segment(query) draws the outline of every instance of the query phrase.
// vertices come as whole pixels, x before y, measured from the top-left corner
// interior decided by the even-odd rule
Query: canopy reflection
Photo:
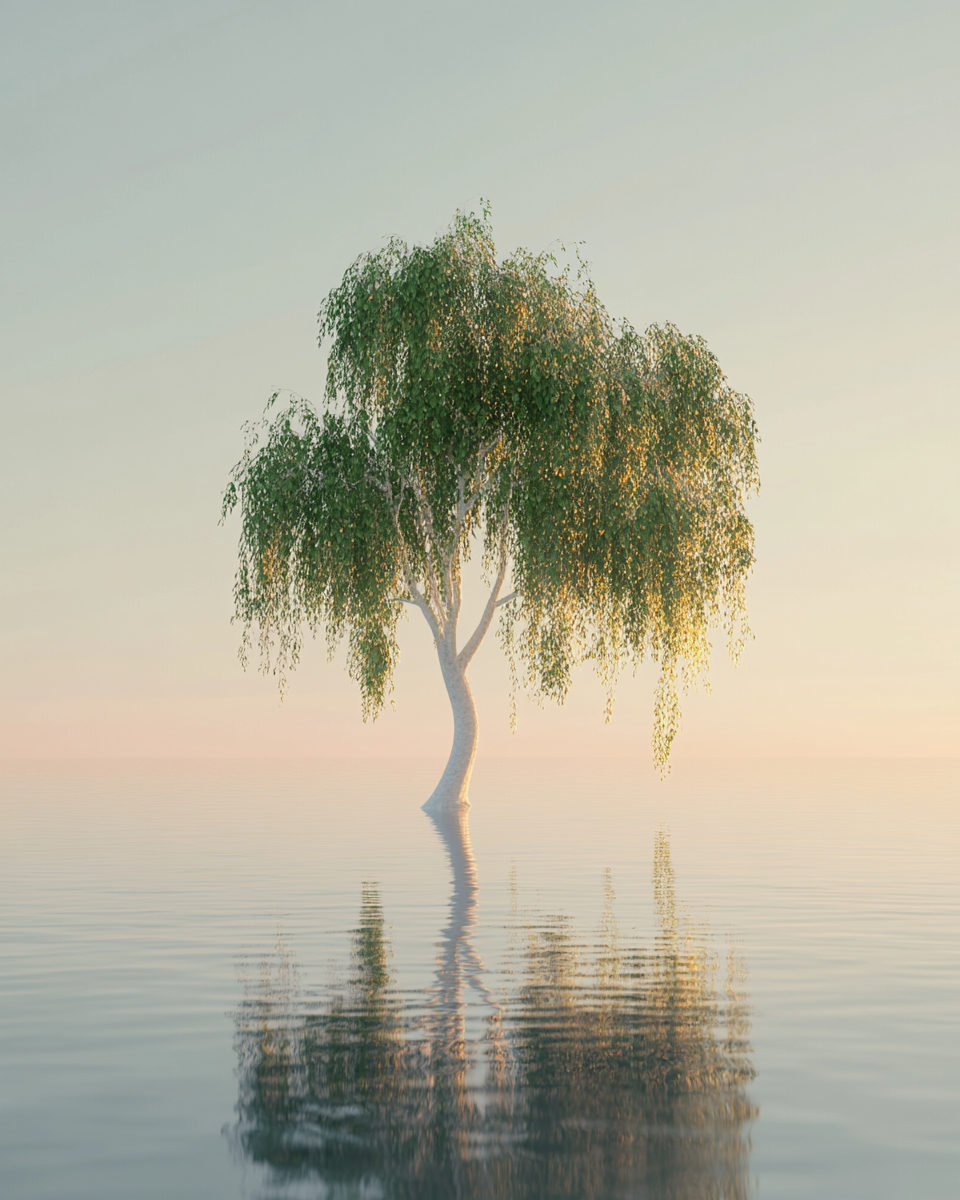
[[[653,882],[657,930],[652,947],[623,940],[618,927],[613,878],[605,875],[603,917],[595,938],[580,936],[567,918],[523,910],[516,887],[504,986],[496,1001],[483,980],[484,966],[473,944],[480,889],[465,814],[432,816],[450,858],[453,880],[448,922],[440,939],[433,985],[419,996],[401,995],[393,982],[383,904],[376,883],[364,884],[348,983],[341,991],[311,1004],[301,986],[296,965],[282,945],[249,987],[236,1021],[239,1068],[238,1120],[231,1134],[239,1153],[268,1170],[273,1195],[311,1180],[332,1187],[336,1195],[407,1197],[710,1197],[738,1200],[749,1195],[749,1126],[756,1113],[745,1092],[752,1075],[742,966],[732,953],[721,970],[710,939],[680,914],[666,834],[656,837]],[[467,1028],[466,988],[476,989],[484,1017],[472,1037]]]

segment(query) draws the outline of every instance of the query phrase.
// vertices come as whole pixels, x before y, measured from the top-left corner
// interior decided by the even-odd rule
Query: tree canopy
[[[566,270],[552,254],[521,250],[498,260],[488,212],[460,215],[430,245],[409,247],[397,239],[355,261],[319,310],[319,341],[329,349],[324,403],[272,396],[265,419],[249,428],[247,445],[224,496],[224,515],[239,504],[243,513],[235,611],[245,627],[244,654],[256,627],[265,667],[283,674],[297,663],[305,632],[325,631],[331,650],[346,636],[350,675],[359,683],[365,717],[381,711],[398,661],[397,624],[404,602],[420,608],[440,646],[460,615],[462,566],[475,548],[481,554],[491,589],[483,619],[456,659],[465,668],[499,606],[501,641],[510,657],[513,679],[537,697],[565,698],[575,666],[591,661],[612,695],[619,671],[650,656],[661,667],[654,714],[653,757],[663,766],[678,728],[680,694],[708,665],[710,625],[724,626],[734,658],[747,635],[743,584],[753,561],[753,533],[743,502],[757,484],[756,429],[751,401],[730,387],[705,341],[664,323],[641,332],[607,315],[585,266]]]

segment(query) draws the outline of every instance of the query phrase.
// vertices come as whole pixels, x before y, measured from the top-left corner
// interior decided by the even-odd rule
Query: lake
[[[419,810],[443,764],[410,761],[4,763],[2,775],[2,1006],[0,1010],[0,1192],[6,1199],[98,1197],[657,1197],[952,1198],[960,1193],[960,818],[960,763],[954,760],[679,761],[663,783],[640,761],[478,761],[468,821],[435,821]]]

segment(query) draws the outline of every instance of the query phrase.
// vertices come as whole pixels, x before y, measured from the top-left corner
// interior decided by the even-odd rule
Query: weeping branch
[[[298,396],[252,428],[224,497],[224,515],[239,505],[242,515],[235,607],[247,647],[255,624],[265,666],[282,673],[298,661],[304,632],[325,629],[329,646],[348,637],[350,674],[360,685],[365,714],[379,712],[400,654],[395,630],[404,603],[421,609],[437,647],[467,667],[500,608],[503,644],[522,666],[520,677],[534,696],[564,700],[575,666],[590,661],[611,692],[619,670],[652,657],[661,670],[654,700],[654,758],[664,766],[679,723],[679,694],[707,668],[711,624],[725,625],[732,657],[748,637],[743,590],[753,563],[753,531],[744,502],[757,485],[756,430],[750,398],[732,390],[704,341],[665,324],[639,332],[608,317],[582,264],[570,275],[547,254],[497,257],[487,218],[461,214],[431,245],[412,249],[397,241],[356,260],[320,308],[320,337],[329,346],[325,401],[319,412]],[[493,581],[479,624],[457,654],[457,627],[462,611],[462,569],[476,538]],[[512,592],[501,596],[509,569]]]

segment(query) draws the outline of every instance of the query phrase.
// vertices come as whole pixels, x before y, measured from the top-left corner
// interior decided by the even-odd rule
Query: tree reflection
[[[721,1197],[730,1200],[748,1196],[749,1124],[756,1114],[745,1091],[752,1074],[742,968],[733,954],[721,969],[708,938],[683,917],[676,901],[668,838],[656,837],[653,880],[657,931],[652,948],[625,941],[617,924],[613,877],[605,876],[603,916],[596,937],[583,940],[567,918],[514,910],[507,964],[513,982],[498,1006],[487,991],[472,936],[477,914],[477,877],[466,821],[455,816],[434,818],[454,872],[449,919],[439,945],[435,981],[427,996],[404,1001],[391,978],[383,907],[375,884],[364,884],[347,985],[321,1005],[310,1004],[284,946],[247,987],[248,997],[236,1021],[240,1084],[235,1143],[246,1158],[269,1167],[272,1185],[281,1194],[297,1180],[320,1179],[337,1194],[401,1197]],[[481,996],[482,1027],[468,1037],[466,988]]]

